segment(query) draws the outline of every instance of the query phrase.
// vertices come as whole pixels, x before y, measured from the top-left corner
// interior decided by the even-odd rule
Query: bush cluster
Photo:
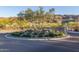
[[[34,38],[37,37],[61,37],[65,34],[62,32],[56,31],[50,30],[52,31],[48,30],[34,30],[36,31],[32,30],[28,30],[24,32],[18,32],[12,33],[13,36],[24,37]]]

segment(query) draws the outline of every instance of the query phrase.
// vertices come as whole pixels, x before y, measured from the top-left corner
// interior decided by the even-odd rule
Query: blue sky
[[[33,6],[0,6],[0,17],[6,17],[13,16],[17,16],[18,13],[23,10],[27,10],[25,9],[30,8],[34,10],[35,10],[39,7]],[[46,10],[46,11],[51,8],[55,8],[55,13],[58,14],[79,14],[79,6],[43,6],[44,10]]]

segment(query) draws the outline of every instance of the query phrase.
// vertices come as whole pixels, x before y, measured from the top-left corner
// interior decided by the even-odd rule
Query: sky
[[[28,8],[31,8],[33,10],[37,10],[39,8],[36,6],[0,6],[0,17],[8,17],[17,16],[17,15],[20,11],[25,10]],[[61,15],[66,14],[74,14],[78,15],[79,13],[79,6],[43,6],[44,10],[48,11],[48,9],[53,8],[55,8],[55,13],[58,14],[63,14]]]

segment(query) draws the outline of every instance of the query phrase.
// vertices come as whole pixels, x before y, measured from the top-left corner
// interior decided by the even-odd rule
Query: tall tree
[[[54,15],[55,10],[56,9],[53,8],[49,9],[49,13],[52,14],[53,13]]]
[[[50,16],[51,22],[54,21],[55,21],[55,10],[56,9],[52,8],[50,10],[49,8],[49,13],[51,17]]]
[[[24,11],[20,12],[16,15],[18,15],[18,19],[21,20],[25,19],[24,18],[24,12],[22,12]]]
[[[28,20],[32,20],[33,18],[34,11],[33,13],[32,9],[28,8],[29,9],[25,10],[25,18]]]

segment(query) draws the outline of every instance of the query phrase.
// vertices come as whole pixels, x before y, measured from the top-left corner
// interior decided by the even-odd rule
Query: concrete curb
[[[79,34],[79,32],[73,31],[67,31],[70,33],[75,33]]]
[[[69,36],[68,36],[60,38],[24,38],[14,37],[9,34],[5,35],[5,37],[9,39],[10,39],[23,40],[61,40],[71,37]]]

